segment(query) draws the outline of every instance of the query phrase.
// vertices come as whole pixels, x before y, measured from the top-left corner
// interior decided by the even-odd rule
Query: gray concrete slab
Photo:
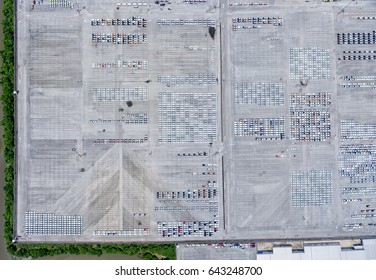
[[[257,256],[257,249],[254,243],[213,243],[192,243],[194,244],[186,243],[179,243],[176,247],[177,260],[256,260]]]
[[[68,2],[65,8],[45,2],[34,6],[18,1],[18,18],[17,83],[18,128],[17,151],[17,215],[16,234],[19,242],[175,242],[179,241],[289,239],[373,236],[376,232],[375,149],[375,112],[374,27],[376,7],[372,1],[359,1],[344,8],[343,2],[333,3],[265,0],[266,5],[233,5],[239,2],[210,0],[199,4],[179,2],[160,4],[150,1],[88,1]],[[222,253],[215,249],[210,254],[232,258],[230,250]],[[194,258],[199,253],[189,248],[186,254]],[[77,234],[67,235],[73,229]]]

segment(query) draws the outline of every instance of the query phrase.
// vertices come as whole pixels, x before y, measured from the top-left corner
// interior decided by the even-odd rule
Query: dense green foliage
[[[175,246],[172,244],[168,245],[114,244],[27,244],[12,243],[13,235],[13,215],[14,199],[13,195],[14,187],[14,109],[15,100],[13,94],[14,86],[14,27],[13,0],[4,0],[3,13],[3,36],[4,49],[1,53],[2,62],[0,83],[2,84],[3,92],[1,99],[3,106],[4,116],[2,122],[4,126],[4,150],[6,164],[5,175],[5,212],[4,216],[5,222],[5,237],[8,252],[12,255],[19,257],[30,257],[35,258],[45,256],[61,254],[90,254],[94,255],[109,254],[117,254],[138,255],[145,259],[175,259]]]
[[[61,254],[73,254],[77,255],[82,254],[90,254],[99,256],[103,254],[115,254],[138,255],[144,259],[152,260],[155,259],[175,259],[175,246],[171,244],[169,245],[155,245],[149,244],[145,245],[137,244],[38,244],[16,244],[13,251],[11,253],[16,256],[21,257],[30,257],[35,258],[45,256],[49,256]]]
[[[1,53],[2,61],[2,66],[0,70],[1,77],[0,82],[2,85],[3,92],[1,99],[3,106],[3,117],[2,124],[4,127],[4,154],[6,163],[5,172],[5,212],[4,216],[5,222],[5,237],[8,251],[12,254],[14,253],[16,249],[12,244],[13,232],[13,203],[14,167],[14,97],[13,93],[14,85],[14,76],[13,29],[13,0],[4,0],[3,5],[3,39],[4,49]]]

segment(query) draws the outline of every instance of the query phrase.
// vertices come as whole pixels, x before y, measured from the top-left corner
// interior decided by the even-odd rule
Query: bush
[[[5,224],[5,230],[4,234],[8,252],[13,255],[17,250],[12,243],[13,233],[13,209],[14,201],[13,197],[14,175],[14,170],[13,166],[14,162],[14,97],[13,93],[14,85],[14,75],[13,28],[13,1],[9,0],[4,0],[3,7],[3,39],[4,49],[0,54],[2,61],[2,65],[0,69],[1,76],[0,81],[2,85],[3,93],[0,99],[3,105],[3,119],[1,123],[4,127],[4,133],[3,137],[4,141],[4,155],[6,163],[5,170],[5,185],[4,189],[5,193],[5,212],[4,216]]]

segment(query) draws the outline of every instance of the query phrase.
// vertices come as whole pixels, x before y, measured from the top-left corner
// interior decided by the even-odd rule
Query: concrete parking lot
[[[266,5],[253,4],[235,5],[235,1],[209,0],[197,3],[142,0],[121,2],[84,0],[80,2],[39,3],[33,6],[18,1],[18,72],[17,83],[18,127],[16,236],[19,242],[157,242],[323,238],[372,235],[376,234],[375,145],[376,131],[374,46],[376,5],[371,1],[359,1],[343,9],[345,3],[333,3],[265,0]]]

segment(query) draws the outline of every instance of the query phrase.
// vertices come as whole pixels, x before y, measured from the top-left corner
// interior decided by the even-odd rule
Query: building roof
[[[355,246],[352,248],[341,248],[340,243],[327,243],[305,244],[304,250],[300,251],[293,251],[291,246],[273,247],[273,252],[267,252],[259,251],[257,258],[259,260],[357,260],[376,259],[376,239],[367,239],[363,241],[363,246]]]

